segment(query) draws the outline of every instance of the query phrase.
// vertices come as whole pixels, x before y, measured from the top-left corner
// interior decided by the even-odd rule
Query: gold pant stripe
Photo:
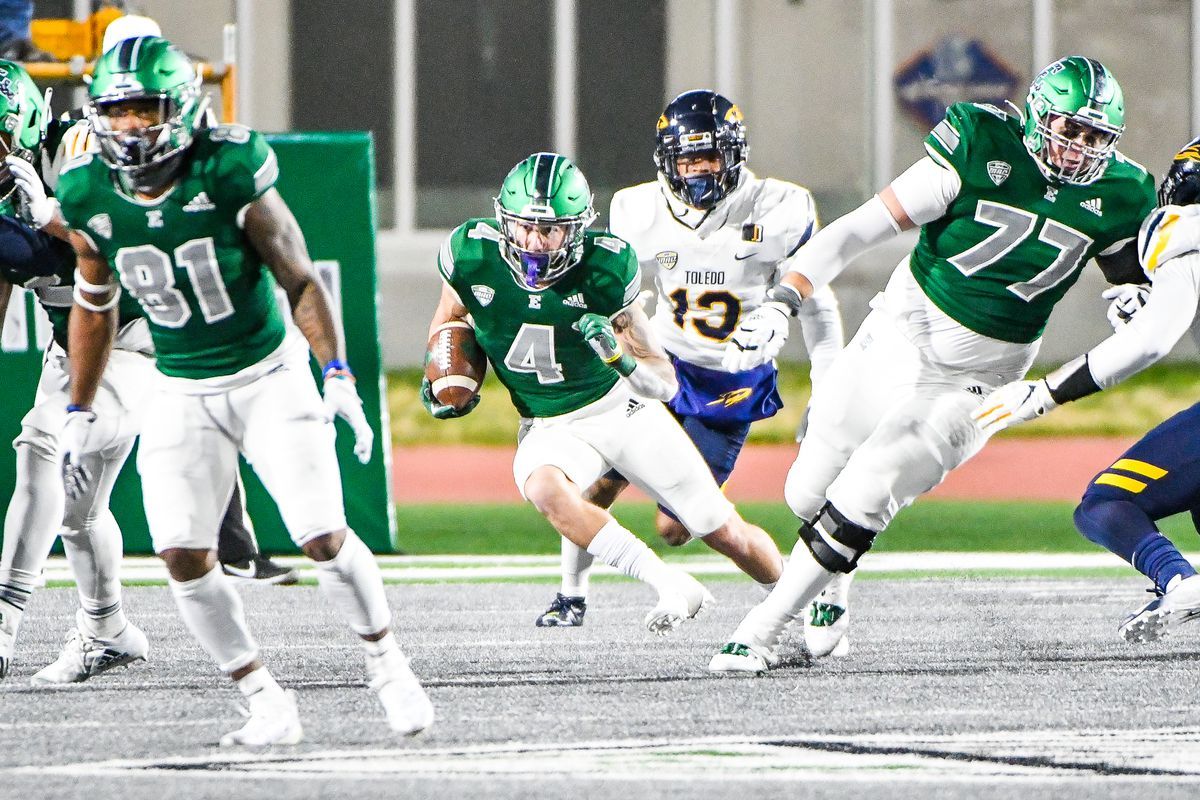
[[[1140,475],[1155,480],[1159,479],[1168,474],[1168,471],[1143,461],[1131,459],[1120,459],[1111,466],[1110,469],[1115,469]]]
[[[1125,476],[1117,475],[1110,473],[1104,473],[1095,480],[1094,484],[1103,484],[1115,486],[1136,494],[1142,492],[1147,486],[1146,482],[1139,481]]]

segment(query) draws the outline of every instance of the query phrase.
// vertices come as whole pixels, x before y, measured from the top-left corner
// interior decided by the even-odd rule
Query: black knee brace
[[[859,558],[869,550],[878,533],[851,522],[827,501],[811,523],[802,520],[798,533],[819,565],[831,572],[850,573],[856,568]],[[853,558],[848,558],[841,552],[828,544],[825,536],[855,552]]]

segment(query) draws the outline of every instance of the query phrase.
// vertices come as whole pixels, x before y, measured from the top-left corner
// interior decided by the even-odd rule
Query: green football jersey
[[[963,187],[943,217],[923,226],[910,262],[912,273],[928,297],[944,312],[967,328],[996,339],[1019,343],[1033,342],[1041,335],[1053,307],[1077,279],[1085,263],[1120,241],[1136,237],[1142,220],[1156,205],[1153,179],[1142,166],[1114,153],[1101,177],[1087,186],[1062,183],[1046,178],[1023,145],[1020,121],[989,105],[962,103],[949,107],[945,118],[924,141],[931,158],[957,172]]]
[[[524,287],[500,255],[498,223],[492,218],[470,219],[453,231],[439,252],[438,267],[444,280],[453,288],[472,316],[478,341],[502,383],[508,388],[513,404],[523,417],[544,418],[572,412],[602,398],[620,378],[616,371],[601,361],[573,325],[587,312],[611,317],[635,301],[642,285],[638,263],[631,247],[618,237],[594,232],[585,233],[582,261],[558,281],[539,291]]]
[[[172,189],[152,202],[131,197],[118,188],[114,174],[98,155],[87,154],[67,164],[60,176],[57,195],[69,226],[87,235],[114,270],[126,292],[140,303],[154,342],[159,370],[168,376],[195,379],[229,375],[262,360],[281,344],[286,330],[274,295],[276,283],[241,229],[245,208],[273,186],[279,173],[274,153],[260,134],[238,125],[198,130]]]

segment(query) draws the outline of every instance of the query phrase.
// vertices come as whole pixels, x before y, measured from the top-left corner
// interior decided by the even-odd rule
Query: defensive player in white
[[[77,256],[77,279],[70,323],[71,403],[59,442],[68,484],[87,489],[78,454],[86,452],[104,410],[92,405],[110,349],[114,307],[125,290],[140,303],[155,343],[157,375],[144,419],[138,464],[153,544],[168,568],[170,588],[189,631],[249,700],[249,718],[243,727],[222,737],[222,745],[296,744],[303,736],[294,693],[284,691],[265,667],[245,621],[241,600],[215,562],[217,528],[233,488],[237,453],[244,453],[276,501],[293,540],[316,562],[319,586],[363,644],[369,676],[394,731],[413,734],[431,725],[434,710],[393,636],[381,577],[370,551],[346,524],[332,421],[335,414],[352,425],[359,460],[370,458],[373,444],[327,298],[313,270],[299,227],[274,185],[279,169],[273,152],[259,133],[240,127],[203,128],[204,103],[193,66],[184,54],[159,37],[141,37],[121,43],[98,60],[89,90],[89,116],[101,150],[70,162],[59,177],[59,198]],[[302,337],[286,329],[274,297],[275,282],[285,290]],[[311,379],[304,339],[323,366],[324,403]]]
[[[916,249],[900,263],[852,342],[839,355],[812,399],[809,428],[785,486],[785,499],[801,521],[800,538],[774,591],[748,614],[710,663],[711,671],[762,672],[772,666],[772,650],[785,627],[838,573],[849,574],[898,511],[941,482],[948,472],[978,452],[987,438],[971,418],[986,393],[1025,374],[1036,354],[1049,313],[1092,258],[1137,266],[1133,241],[1141,221],[1154,203],[1153,181],[1146,171],[1115,151],[1124,126],[1124,98],[1114,76],[1096,60],[1074,56],[1052,63],[1033,80],[1022,115],[1012,116],[993,106],[962,103],[952,106],[924,142],[928,154],[861,207],[828,226],[799,251],[772,296],[731,336],[730,349],[771,357],[787,335],[789,317],[857,255],[909,228],[922,227]]]
[[[1012,382],[986,396],[975,418],[989,435],[1046,413],[1060,405],[1105,390],[1163,358],[1194,323],[1200,300],[1200,139],[1196,139],[1178,153],[1159,189],[1160,207],[1147,218],[1139,234],[1138,251],[1144,273],[1152,288],[1146,297],[1138,284],[1124,286],[1109,311],[1115,334],[1040,380]],[[1200,405],[1193,405],[1155,427],[1091,481],[1073,517],[1082,535],[1123,558],[1153,582],[1154,598],[1124,619],[1118,630],[1131,643],[1157,640],[1180,622],[1200,619],[1200,579],[1195,568],[1157,527],[1157,520],[1190,511],[1194,523],[1200,523],[1200,471],[1197,467],[1200,439]]]
[[[729,99],[708,89],[682,93],[667,105],[656,126],[657,180],[617,191],[610,207],[609,230],[632,245],[644,275],[652,276],[657,300],[651,323],[675,370],[679,388],[667,405],[701,453],[719,486],[729,478],[753,421],[772,416],[781,406],[773,362],[744,370],[740,357],[726,357],[724,344],[740,319],[764,302],[768,289],[779,279],[788,258],[811,236],[818,224],[813,196],[805,189],[783,180],[757,178],[746,165],[749,149],[742,113]],[[561,589],[549,608],[535,620],[539,627],[577,626],[583,623],[593,555],[563,538]],[[826,286],[804,305],[801,321],[815,383],[844,344],[839,311],[832,291]],[[615,470],[589,488],[586,499],[607,509],[629,483]],[[676,547],[692,538],[671,510],[660,504],[656,527],[665,540]]]

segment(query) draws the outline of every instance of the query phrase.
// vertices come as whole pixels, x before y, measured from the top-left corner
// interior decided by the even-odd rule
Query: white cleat
[[[1164,637],[1177,625],[1200,618],[1200,574],[1182,579],[1174,578],[1163,595],[1155,598],[1125,620],[1119,627],[1119,631],[1127,641],[1137,643],[1155,641]]]
[[[723,673],[763,674],[778,663],[776,657],[766,648],[754,645],[748,645],[730,641],[720,649],[710,661],[708,668],[710,672]]]
[[[435,715],[434,708],[427,694],[409,665],[409,661],[398,648],[380,655],[367,657],[367,667],[370,687],[376,691],[385,710],[389,726],[395,732],[405,735],[414,735],[431,726]]]
[[[0,601],[0,679],[4,678],[11,669],[16,637],[23,611],[4,601]]]
[[[115,668],[146,660],[149,650],[149,643],[144,633],[132,623],[128,623],[121,633],[111,639],[95,638],[82,629],[82,609],[77,614],[77,624],[66,636],[62,649],[57,659],[33,675],[30,680],[33,686],[46,686],[63,685],[82,682]]]
[[[809,605],[804,614],[804,637],[806,646],[813,658],[834,657],[844,657],[849,654],[850,644],[848,635],[849,623],[848,593],[852,575],[838,574],[828,583],[823,591]]]
[[[694,618],[705,609],[715,604],[715,599],[701,583],[689,574],[681,572],[681,578],[674,591],[665,592],[660,595],[657,605],[645,616],[644,623],[649,631],[663,637],[681,625],[684,620]]]
[[[254,747],[263,747],[271,745],[295,745],[303,739],[303,730],[299,717],[295,692],[291,690],[263,690],[249,697],[249,710],[242,712],[249,717],[243,727],[222,736],[219,743],[223,747],[237,746]]]

